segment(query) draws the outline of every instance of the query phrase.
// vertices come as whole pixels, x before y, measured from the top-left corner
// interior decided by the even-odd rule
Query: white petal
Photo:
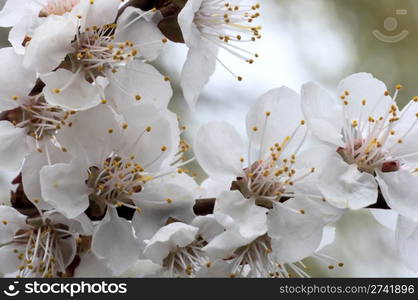
[[[27,97],[34,86],[36,81],[36,72],[23,67],[23,56],[17,55],[11,47],[0,49],[0,82],[4,83],[0,87],[0,112],[18,107],[12,98],[15,97],[23,98]]]
[[[181,72],[181,85],[185,99],[191,109],[193,110],[203,88],[208,82],[210,78],[213,74],[216,68],[218,49],[210,43],[206,41],[201,41],[198,45],[191,48],[189,50],[186,61]]]
[[[14,127],[11,122],[5,121],[0,121],[0,168],[4,170],[16,171],[19,170],[25,157],[29,151],[28,147],[26,143],[27,134],[25,129],[21,128]]]
[[[22,261],[18,259],[18,256],[20,256],[13,251],[16,249],[20,250],[20,252],[24,252],[26,249],[22,247],[21,249],[17,248],[16,245],[10,244],[12,245],[8,245],[0,247],[0,259],[2,262],[0,265],[0,273],[5,274],[12,273],[18,270],[20,265],[22,264]]]
[[[211,178],[209,178],[204,181],[201,183],[202,194],[200,198],[215,198],[222,192],[230,190],[231,186],[231,181],[225,180],[215,180]]]
[[[334,99],[323,89],[315,83],[307,83],[302,88],[302,92],[301,92],[303,112],[313,134],[321,140],[336,145],[342,145],[342,141],[341,130],[343,126],[343,119],[342,107],[338,100]]]
[[[175,114],[165,109],[161,109],[149,104],[131,106],[129,110],[126,110],[123,114],[126,122],[129,126],[125,132],[127,142],[124,146],[123,153],[128,157],[132,155],[136,156],[136,161],[143,166],[146,171],[153,173],[158,171],[164,166],[166,167],[173,162],[179,146],[180,138],[180,132],[177,117]],[[146,131],[149,126],[152,131]],[[165,151],[160,150],[165,147]]]
[[[209,242],[224,231],[224,227],[220,224],[218,222],[214,216],[215,215],[208,215],[204,216],[198,216],[192,221],[191,225],[199,228],[199,234],[205,241]]]
[[[41,185],[39,176],[34,176],[34,174],[39,174],[42,168],[50,163],[54,164],[59,162],[64,163],[70,162],[70,158],[62,151],[50,143],[52,142],[47,141],[44,146],[48,153],[49,159],[49,163],[46,151],[41,152],[35,151],[29,154],[26,158],[22,167],[22,183],[24,188],[25,194],[30,201],[40,209],[44,210],[48,210],[52,208],[50,204],[46,202],[42,199]]]
[[[239,191],[229,191],[221,193],[215,202],[214,215],[219,223],[224,226],[227,231],[231,231],[239,235],[249,243],[266,233],[267,229],[267,218],[266,214],[268,210],[256,205],[253,199],[245,199]]]
[[[75,278],[89,278],[98,277],[107,278],[112,277],[112,272],[106,265],[106,261],[99,258],[90,251],[86,254],[82,255],[80,262],[78,266],[75,270],[74,275]]]
[[[164,37],[158,28],[153,22],[149,22],[142,18],[136,21],[125,28],[125,26],[135,19],[139,15],[143,14],[143,11],[139,10],[125,9],[125,10],[118,20],[118,29],[115,34],[115,42],[123,42],[129,41],[135,44],[135,49],[139,50],[139,55],[148,61],[155,60],[160,54],[163,48],[164,43],[162,41]]]
[[[351,165],[347,164],[340,157],[330,157],[330,160],[324,168],[324,172],[319,176],[319,188],[327,202],[339,208],[359,209],[376,203],[378,194],[378,185],[373,175],[363,172],[359,172],[355,164]]]
[[[198,30],[194,22],[195,14],[201,6],[204,0],[197,0],[193,1],[187,1],[185,5],[181,11],[178,16],[178,22],[182,32],[183,37],[186,43],[190,47],[196,45],[196,40],[199,40],[199,37],[195,37],[200,35]]]
[[[247,132],[252,144],[260,147],[261,155],[262,159],[269,152],[269,148],[276,143],[283,144],[288,137],[292,137],[287,143],[285,153],[289,153],[293,154],[295,150],[299,147],[306,133],[306,126],[301,126],[301,121],[304,119],[301,109],[301,103],[300,96],[292,90],[286,87],[270,90],[259,98],[255,104],[251,107],[246,119]],[[294,136],[295,131],[300,125],[301,127]],[[265,115],[269,112],[270,116]],[[252,130],[256,127],[257,131]]]
[[[58,257],[57,262],[57,268],[59,268],[61,272],[65,272],[67,268],[74,260],[75,256],[77,253],[77,243],[74,237],[72,236],[67,238],[62,238],[57,241],[56,248],[55,256]]]
[[[392,157],[402,157],[402,162],[404,162],[407,166],[414,167],[418,164],[418,139],[414,137],[418,136],[417,115],[416,116],[418,103],[412,100],[411,102],[404,107],[400,113],[400,119],[396,122],[394,124],[393,130],[395,131],[395,135],[391,136],[388,141],[388,146],[390,141],[392,144],[391,153]],[[399,139],[402,139],[402,143],[398,143]]]
[[[61,146],[65,147],[67,151],[84,163],[87,168],[94,166],[101,167],[104,162],[116,148],[120,146],[122,133],[122,126],[117,122],[115,113],[106,105],[100,105],[86,111],[79,112],[71,119],[72,123],[72,127],[67,126],[58,131],[57,138]],[[109,129],[113,130],[112,134],[109,133]]]
[[[349,76],[342,81],[341,82],[338,87],[338,96],[344,95],[345,91],[349,91],[349,96],[347,96],[348,105],[346,107],[348,116],[352,119],[348,121],[357,120],[360,124],[366,122],[371,115],[375,119],[385,115],[389,109],[393,99],[389,96],[384,96],[387,89],[386,85],[382,82],[375,78],[374,78],[372,74],[364,73],[358,73]],[[362,100],[366,100],[366,105],[362,105]]]
[[[49,104],[63,107],[70,110],[85,110],[98,105],[102,99],[100,97],[97,86],[92,85],[85,80],[83,72],[76,74],[64,69],[58,69],[57,71],[46,74],[40,77],[46,85],[44,89],[45,98]]]
[[[107,214],[97,227],[93,236],[92,243],[92,250],[98,257],[103,258],[107,261],[107,265],[113,272],[117,276],[127,270],[134,260],[135,261],[138,257],[138,244],[135,238],[131,223],[118,216],[116,209],[109,207],[108,208]]]
[[[399,216],[397,212],[393,210],[389,209],[369,209],[369,210],[376,220],[378,222],[382,225],[389,229],[395,232],[398,221]]]
[[[7,0],[5,4],[0,13],[0,27],[11,27],[16,25],[21,19],[25,17],[28,11],[32,12],[35,14],[40,11],[41,7],[47,0],[34,1],[22,0]]]
[[[84,212],[89,207],[89,195],[91,191],[85,183],[88,177],[87,170],[81,165],[75,161],[68,164],[60,163],[42,168],[40,174],[40,180],[43,200],[56,208],[56,210],[60,212],[68,218],[75,218]]]
[[[118,111],[122,112],[127,109],[129,110],[130,105],[142,103],[152,104],[159,108],[166,108],[173,94],[170,83],[152,66],[137,60],[130,62],[126,67],[120,67],[115,74],[109,72],[108,76],[110,83],[105,92],[108,99],[114,103]]]
[[[11,241],[15,235],[17,231],[27,228],[26,221],[26,216],[20,213],[12,207],[4,206],[0,206],[0,244],[5,244]]]
[[[142,278],[152,276],[154,276],[161,271],[162,267],[159,265],[154,263],[150,260],[137,260],[126,272],[121,275],[122,277],[127,278],[125,277],[132,278]]]
[[[73,9],[71,13],[75,16],[81,16],[82,27],[90,27],[95,26],[99,27],[107,24],[111,24],[115,22],[118,13],[118,9],[121,3],[121,0],[94,0],[93,2],[89,0],[81,0],[79,4],[75,7]]]
[[[6,171],[0,171],[0,205],[11,205],[11,198],[10,200],[11,191],[16,189],[16,186],[11,182],[19,175],[18,171],[10,171],[12,172]]]
[[[406,170],[399,170],[401,171],[384,173],[382,172],[378,172],[376,177],[385,200],[390,207],[402,215],[414,219],[418,219],[418,203],[417,199],[418,185],[418,178]]]
[[[44,211],[43,215],[44,219],[46,219],[55,224],[60,224],[68,226],[68,231],[77,233],[81,235],[89,236],[93,234],[93,224],[91,220],[84,213],[73,219],[69,219],[60,213],[55,210]]]
[[[51,71],[58,67],[66,56],[71,50],[71,43],[75,36],[77,27],[73,20],[64,16],[59,16],[51,15],[36,29],[29,44],[26,49],[24,61],[24,65],[29,68],[35,70],[39,73],[46,73]]]
[[[418,249],[418,222],[412,220],[405,217],[400,216],[398,220],[396,232],[396,239],[401,257],[407,267],[414,271],[418,271],[418,255],[417,257]]]
[[[233,126],[226,122],[222,122],[212,122],[205,125],[200,128],[196,136],[194,147],[196,157],[199,163],[208,175],[215,180],[230,181],[242,173],[243,168],[240,159],[243,155],[244,145],[241,138]]]
[[[192,243],[195,239],[199,229],[194,227],[180,222],[176,222],[165,226],[160,229],[152,238],[147,244],[144,250],[144,255],[153,261],[154,263],[161,264],[163,263],[163,259],[167,257],[170,252],[178,247],[182,248]]]
[[[271,254],[280,262],[285,262],[290,263],[302,260],[303,259],[312,255],[318,247],[322,239],[323,227],[322,221],[315,217],[308,214],[302,214],[286,207],[286,205],[275,205],[273,209],[269,211],[268,220],[269,229],[268,234],[271,239],[273,253]]]
[[[165,182],[164,179],[157,179],[146,184],[145,189],[133,197],[135,204],[141,209],[141,213],[136,213],[132,221],[137,237],[141,242],[152,237],[160,228],[167,224],[167,221],[171,218],[184,222],[188,222],[192,221],[194,217],[193,208],[195,200],[192,194],[181,186]]]
[[[332,226],[325,226],[323,229],[322,239],[319,245],[316,250],[316,252],[320,251],[321,250],[327,246],[331,245],[334,241],[335,240],[336,228]]]
[[[323,201],[320,197],[305,196],[302,194],[290,199],[286,201],[286,207],[290,207],[296,211],[303,211],[305,215],[311,218],[315,218],[322,221],[323,225],[328,224],[338,221],[346,211],[346,210],[338,208],[328,203]]]
[[[165,181],[170,183],[171,184],[175,184],[181,186],[194,196],[195,199],[200,198],[203,192],[201,188],[197,183],[194,178],[194,177],[190,176],[183,172],[182,173],[176,172],[173,173],[166,176],[165,177]]]
[[[229,258],[233,255],[234,251],[243,246],[248,245],[248,240],[244,238],[239,234],[235,232],[231,231],[226,231],[213,238],[202,250],[211,256],[218,258],[225,259]]]

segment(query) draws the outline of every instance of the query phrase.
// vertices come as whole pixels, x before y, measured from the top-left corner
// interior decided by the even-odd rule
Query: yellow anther
[[[61,89],[57,88],[52,90],[54,91],[53,92],[56,94],[57,94],[61,93]]]
[[[106,99],[102,99],[101,102],[103,104],[107,104],[107,100]]]
[[[162,153],[163,152],[167,151],[167,146],[162,146],[161,149]]]
[[[174,201],[172,199],[168,198],[167,197],[166,201],[169,205],[170,204]]]
[[[126,123],[125,122],[122,126],[122,128],[126,130],[128,128],[128,124]]]

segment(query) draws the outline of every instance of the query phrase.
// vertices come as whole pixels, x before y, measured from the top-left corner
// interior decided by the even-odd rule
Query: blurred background
[[[182,65],[187,53],[186,46],[179,44],[171,44],[156,63],[161,72],[171,77],[175,95],[170,105],[172,110],[180,114],[182,121],[189,128],[185,136],[191,144],[194,134],[201,124],[214,120],[226,120],[233,124],[245,136],[245,114],[258,97],[270,89],[284,85],[298,91],[305,82],[314,81],[333,92],[341,79],[348,75],[358,72],[368,72],[385,82],[391,91],[398,82],[405,87],[398,98],[402,105],[418,93],[418,6],[415,0],[259,0],[261,7],[261,16],[257,21],[262,27],[262,39],[252,45],[252,50],[260,54],[260,58],[251,66],[223,52],[221,59],[236,73],[245,79],[240,83],[220,65],[202,94],[195,112],[191,113],[183,100],[178,81]],[[313,274],[320,276],[413,276],[413,273],[402,267],[394,245],[394,235],[391,230],[378,224],[372,216],[366,212],[353,212],[346,216],[337,224],[336,237],[338,243],[327,250],[332,255],[345,263],[344,268],[331,271],[324,267],[315,268]],[[0,33],[0,46],[8,46],[7,36],[8,31],[4,29]],[[198,172],[198,181],[206,178],[196,165],[192,167]],[[5,1],[0,0],[1,7]]]

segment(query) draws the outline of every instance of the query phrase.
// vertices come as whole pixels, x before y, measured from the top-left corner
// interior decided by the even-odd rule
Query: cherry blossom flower
[[[149,258],[155,263],[159,264],[167,270],[171,276],[190,276],[208,262],[208,260],[202,249],[205,242],[199,235],[199,228],[179,222],[175,222],[161,228],[147,243],[147,245],[144,250],[144,255]]]
[[[259,98],[247,115],[247,124],[248,142],[246,146],[240,136],[232,126],[225,122],[212,122],[202,127],[197,134],[194,147],[197,160],[210,178],[210,182],[204,183],[204,187],[218,191],[229,190],[231,186],[239,190],[246,196],[256,198],[258,203],[269,206],[272,202],[291,197],[298,193],[298,187],[303,187],[309,177],[314,176],[315,169],[320,161],[315,161],[315,156],[319,152],[311,151],[304,151],[308,133],[302,113],[299,95],[286,87],[282,87],[268,92]],[[316,198],[321,202],[321,196]]]
[[[156,108],[151,105],[144,104],[134,106],[117,119],[115,114],[106,104],[77,114],[72,126],[64,128],[56,135],[64,153],[71,157],[55,162],[53,158],[46,157],[46,165],[37,165],[35,161],[32,171],[37,168],[40,175],[39,182],[33,182],[34,186],[27,189],[40,192],[44,201],[69,218],[74,218],[85,212],[93,220],[99,221],[93,235],[92,250],[97,257],[105,259],[109,267],[115,275],[123,273],[139,255],[140,244],[137,242],[131,222],[119,217],[115,209],[124,207],[140,213],[142,193],[146,192],[148,183],[175,172],[182,163],[181,157],[184,153],[178,149],[179,141],[179,129],[176,116],[168,111]],[[107,237],[111,231],[114,237],[118,237],[119,243]],[[92,123],[92,118],[101,121]],[[163,203],[170,206],[166,198]]]
[[[50,212],[41,215],[29,217],[22,214],[15,209],[7,206],[0,206],[1,229],[0,234],[0,242],[2,246],[0,249],[0,255],[2,262],[0,271],[8,277],[61,277],[66,275],[66,269],[72,262],[75,256],[77,247],[77,240],[80,234],[87,234],[81,230],[82,226],[78,220],[69,220],[56,213]]]
[[[37,150],[42,151],[45,140],[53,139],[57,130],[62,127],[71,123],[69,120],[73,112],[48,104],[42,92],[31,93],[35,88],[35,84],[37,79],[34,71],[24,68],[22,64],[23,57],[15,54],[12,48],[4,48],[0,50],[0,58],[3,62],[1,68],[2,77],[0,79],[3,84],[0,90],[0,94],[2,98],[0,102],[0,111],[3,115],[0,125],[1,129],[0,136],[2,147],[0,146],[1,168],[15,171],[19,170],[25,157],[30,153]],[[9,71],[13,68],[13,72]]]
[[[324,263],[329,264],[333,268],[335,264],[342,266],[339,262],[332,258],[316,252],[321,242],[325,223],[315,212],[308,209],[309,201],[302,199],[292,199],[284,203],[274,203],[273,208],[269,210],[255,204],[254,199],[246,198],[238,191],[228,191],[219,195],[215,204],[214,217],[226,230],[212,239],[203,249],[209,256],[223,259],[231,262],[231,276],[268,277],[289,277],[291,273],[301,277],[310,276],[303,270],[307,267],[301,261],[307,257],[315,257]],[[245,267],[249,267],[248,274]],[[302,206],[306,209],[298,209]]]
[[[418,99],[413,99],[400,111],[396,102],[401,85],[397,86],[395,94],[391,97],[385,85],[370,74],[361,73],[352,75],[342,81],[338,88],[339,99],[335,100],[319,87],[313,83],[309,83],[304,86],[302,94],[304,111],[307,123],[316,137],[327,145],[331,151],[323,152],[326,159],[322,174],[319,180],[319,189],[327,201],[338,207],[356,209],[374,204],[377,200],[379,187],[388,205],[402,214],[412,217],[416,216],[415,185],[417,178],[414,174],[417,160],[417,154],[415,137],[418,121],[416,103]]]
[[[166,40],[155,25],[145,20],[144,13],[138,10],[126,10],[115,23],[120,0],[102,1],[91,1],[83,0],[68,13],[63,15],[50,15],[36,28],[27,43],[24,55],[24,66],[37,71],[45,85],[45,96],[48,103],[74,110],[88,109],[108,100],[104,88],[109,85],[110,90],[117,88],[133,100],[152,101],[158,103],[167,103],[172,94],[167,77],[163,76],[151,66],[145,65],[142,61],[156,59]],[[126,68],[121,75],[117,74],[121,67]],[[149,90],[155,88],[151,99]],[[134,75],[136,87],[131,83]],[[142,82],[139,88],[137,82]],[[153,84],[148,87],[149,82]]]
[[[260,16],[259,10],[260,4],[250,5],[238,1],[228,2],[213,0],[198,0],[196,1],[187,1],[184,7],[178,15],[178,20],[183,36],[185,42],[189,49],[188,55],[181,74],[181,84],[185,98],[190,107],[194,108],[202,89],[214,72],[217,61],[230,72],[241,82],[242,77],[236,75],[221,61],[217,57],[220,49],[227,51],[236,57],[243,60],[248,63],[252,64],[257,56],[259,55],[248,51],[243,47],[236,45],[254,41],[262,36],[259,34],[261,27],[253,24],[253,20]]]

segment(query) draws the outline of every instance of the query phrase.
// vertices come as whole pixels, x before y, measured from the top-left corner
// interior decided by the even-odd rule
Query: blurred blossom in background
[[[418,7],[415,0],[260,0],[261,7],[261,16],[257,21],[262,27],[262,39],[251,45],[251,50],[261,55],[252,66],[224,52],[220,59],[238,75],[243,76],[243,81],[239,82],[220,65],[203,92],[195,110],[192,114],[188,109],[180,91],[179,82],[181,67],[187,53],[187,48],[180,44],[167,48],[165,54],[156,63],[161,72],[166,74],[171,78],[175,95],[171,103],[171,109],[183,116],[182,122],[188,127],[186,138],[191,144],[196,130],[203,124],[213,120],[224,120],[230,122],[245,136],[245,114],[258,97],[270,89],[285,85],[299,92],[301,85],[309,81],[315,81],[333,93],[339,81],[350,74],[358,72],[369,72],[387,84],[392,91],[397,83],[404,86],[398,99],[404,104],[418,93]],[[403,267],[397,255],[394,244],[394,233],[387,227],[381,225],[366,211],[348,213],[339,223],[336,230],[336,243],[327,251],[345,263],[344,268],[338,270],[316,269],[311,274],[315,276],[417,276]],[[2,47],[8,46],[7,30],[1,30],[0,43]],[[7,190],[8,179],[2,175],[0,179],[3,191]],[[196,168],[199,182],[205,178],[205,174]],[[0,202],[4,203],[8,197],[8,192],[2,192]],[[2,7],[5,0],[0,0]]]

